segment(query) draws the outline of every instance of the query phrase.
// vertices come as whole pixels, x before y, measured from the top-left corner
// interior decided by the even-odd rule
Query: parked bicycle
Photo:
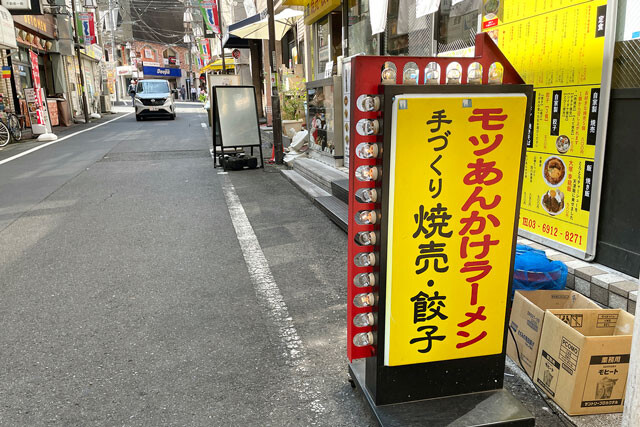
[[[0,147],[5,147],[10,141],[12,137],[16,142],[21,140],[22,134],[22,122],[18,116],[11,112],[7,111],[4,119],[0,117]]]

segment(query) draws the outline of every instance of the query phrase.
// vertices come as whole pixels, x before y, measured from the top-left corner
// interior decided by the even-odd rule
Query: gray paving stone
[[[638,291],[630,291],[629,294],[629,300],[636,302],[637,301],[637,297]]]
[[[579,277],[575,277],[575,290],[580,293],[590,298],[591,283]]]
[[[567,263],[567,262],[576,261],[576,259],[566,254],[558,253],[559,254],[549,255],[548,256],[549,260],[560,261]]]
[[[587,266],[589,267],[584,267],[575,269],[575,273],[574,274],[579,277],[589,281],[591,281],[593,276],[602,275],[602,274],[606,274],[606,271],[604,271],[596,267],[592,266]]]
[[[541,244],[537,243],[530,243],[532,244],[528,244],[528,246],[534,249],[543,250],[543,251],[547,249],[547,247]]]
[[[571,289],[575,289],[575,277],[573,274],[569,274],[567,275],[566,288]]]
[[[626,298],[628,298],[629,292],[636,291],[638,290],[638,284],[631,281],[626,281],[613,283],[608,286],[610,291]]]
[[[564,263],[566,264],[568,268],[568,272],[571,274],[575,274],[575,269],[586,267],[590,266],[590,264],[584,261],[580,260],[577,260],[568,262]]]
[[[628,302],[627,298],[623,297],[612,292],[609,292],[609,307],[613,309],[620,309],[627,310],[628,308]]]
[[[617,282],[624,281],[622,277],[616,274],[608,273],[606,274],[596,275],[591,278],[592,283],[594,283],[608,289],[609,288],[609,284]]]
[[[591,283],[590,288],[590,298],[595,301],[606,306],[608,306],[609,293],[608,290],[593,283]]]

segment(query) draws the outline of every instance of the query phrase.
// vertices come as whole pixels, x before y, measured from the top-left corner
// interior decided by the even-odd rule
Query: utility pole
[[[222,22],[221,5],[222,1],[220,0],[217,3],[219,26],[220,46],[221,50],[222,66],[223,74],[226,74],[226,67],[224,50],[223,39],[223,26]]]
[[[272,0],[267,0],[268,16],[269,47],[270,55],[271,85],[272,116],[273,126],[274,150],[275,163],[279,165],[283,163],[283,149],[281,123],[281,117],[279,96],[277,86],[278,77],[276,64],[275,35],[274,8]]]
[[[119,102],[120,99],[117,79],[115,76],[117,76],[116,68],[117,66],[117,62],[115,40],[115,32],[117,23],[117,19],[114,16],[112,8],[113,7],[112,2],[114,0],[109,0],[109,20],[111,28],[111,56],[114,68],[113,72],[114,72],[114,78],[116,78],[116,82],[114,83],[116,95],[116,102]]]
[[[89,119],[88,106],[87,100],[85,92],[85,82],[79,45],[78,40],[78,31],[76,17],[76,8],[75,4],[76,0],[72,0],[72,8],[74,31],[74,45],[79,67],[81,84],[81,96],[83,112],[85,117],[85,123],[89,123]]]

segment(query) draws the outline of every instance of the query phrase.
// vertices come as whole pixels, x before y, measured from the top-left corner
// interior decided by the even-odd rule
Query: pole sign
[[[609,91],[615,34],[616,1],[592,0],[577,2],[525,2],[519,3],[484,1],[483,30],[489,33],[526,82],[534,86],[534,104],[529,132],[519,227],[523,236],[589,261],[595,257],[599,204],[609,99]]]
[[[78,39],[79,43],[86,45],[96,44],[97,40],[96,37],[94,16],[92,12],[80,12],[76,14],[76,24]]]
[[[357,381],[364,384],[376,406],[497,389],[503,386],[507,310],[513,267],[527,128],[532,92],[485,33],[476,37],[476,58],[435,58],[360,56],[350,57],[348,94],[344,96],[344,115],[348,117],[349,167],[347,355],[353,366],[362,366],[354,359],[364,359],[366,375]],[[502,70],[499,81],[492,80],[495,69]]]
[[[199,3],[200,10],[203,17],[206,29],[216,34],[220,34],[220,27],[219,22],[217,0],[200,0]]]

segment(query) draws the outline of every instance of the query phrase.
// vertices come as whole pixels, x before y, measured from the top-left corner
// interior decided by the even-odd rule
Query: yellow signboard
[[[521,166],[527,98],[524,94],[473,94],[444,94],[400,95],[394,101],[389,158],[388,223],[387,233],[384,361],[387,367],[498,354],[502,352],[511,260],[516,220],[519,175]]]
[[[483,30],[489,33],[526,83],[534,85],[534,105],[531,126],[531,137],[528,143],[521,206],[520,229],[527,232],[526,236],[585,258],[593,258],[595,246],[595,229],[599,188],[596,169],[600,168],[604,129],[601,110],[606,114],[606,90],[600,91],[603,75],[607,5],[607,0],[542,2],[523,0],[500,2],[484,0]]]
[[[308,0],[305,6],[304,15],[304,19],[305,25],[310,25],[327,14],[335,9],[341,5],[341,0]]]

